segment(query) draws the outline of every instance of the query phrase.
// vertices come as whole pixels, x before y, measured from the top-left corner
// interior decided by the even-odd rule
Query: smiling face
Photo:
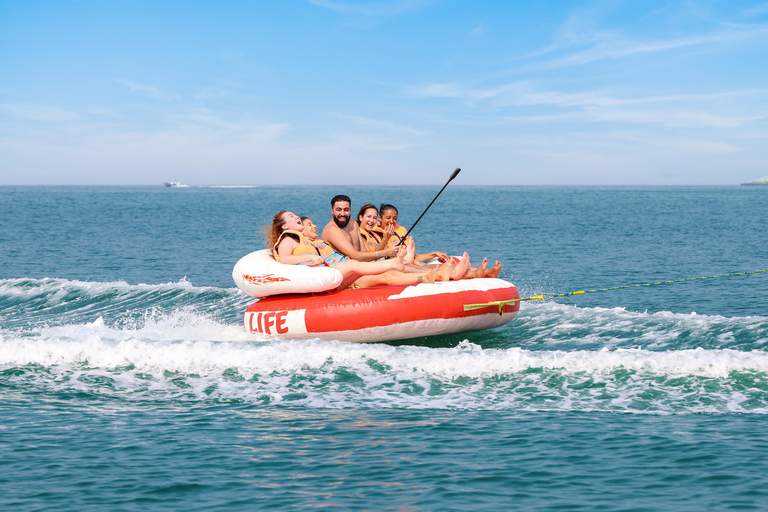
[[[345,228],[348,224],[350,219],[351,212],[351,206],[349,202],[340,200],[334,203],[332,207],[332,214],[333,220],[337,226],[341,228]]]
[[[391,224],[397,225],[398,215],[397,210],[393,209],[382,210],[380,214],[380,225],[384,228],[388,227]]]
[[[304,227],[303,231],[303,235],[311,239],[317,239],[318,235],[318,231],[316,226],[311,219],[307,218],[302,222]]]
[[[303,225],[300,217],[291,212],[286,211],[282,214],[281,218],[283,222],[282,227],[283,230],[292,230],[302,232],[304,229],[304,225]]]
[[[359,215],[358,220],[360,224],[360,227],[366,231],[370,231],[377,225],[378,212],[376,208],[367,208],[362,215]]]

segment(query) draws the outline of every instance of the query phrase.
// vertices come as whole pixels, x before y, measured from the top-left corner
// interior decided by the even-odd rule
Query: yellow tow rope
[[[512,304],[516,302],[534,300],[543,300],[561,297],[623,289],[642,287],[661,285],[684,282],[725,277],[739,276],[762,273],[768,273],[768,270],[755,270],[753,271],[748,271],[718,275],[657,282],[631,285],[591,290],[575,291],[567,293],[555,294],[545,294],[503,301],[497,301],[485,303],[473,304],[464,305],[464,311],[468,311],[478,309],[494,306],[498,306],[500,315],[503,316],[503,305]]]

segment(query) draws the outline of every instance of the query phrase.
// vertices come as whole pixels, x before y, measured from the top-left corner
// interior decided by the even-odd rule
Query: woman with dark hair
[[[388,247],[396,247],[399,243],[400,238],[408,232],[396,224],[396,211],[395,215],[395,222],[389,224],[384,230],[378,225],[379,211],[373,204],[368,203],[362,207],[358,213],[359,235],[361,239],[361,250],[380,251]],[[406,248],[406,255],[403,262],[407,265],[415,264],[411,271],[421,271],[422,261],[428,261],[437,257],[442,257],[442,263],[447,262],[448,258],[445,254],[436,252],[425,255],[416,255],[415,250],[415,243],[412,237],[408,237],[403,244]],[[382,207],[395,208],[390,205],[382,205]]]
[[[358,213],[357,220],[360,228],[361,246],[367,248],[368,252],[380,251],[384,249],[388,246],[388,242],[394,232],[377,230],[379,211],[373,204],[369,203],[362,206]]]

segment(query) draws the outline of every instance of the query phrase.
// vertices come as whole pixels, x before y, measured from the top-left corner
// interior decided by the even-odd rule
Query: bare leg
[[[418,274],[424,273],[428,271],[430,267],[424,265],[420,263],[415,263],[411,264],[405,264],[405,268],[404,272],[409,273],[420,273]]]
[[[367,276],[381,274],[389,271],[396,270],[402,272],[405,267],[403,263],[403,259],[405,255],[405,251],[401,249],[395,258],[380,261],[370,262],[362,262],[354,260],[349,260],[331,265],[331,267],[340,271],[343,276],[343,280],[341,284],[337,289],[345,289],[362,276]]]
[[[405,273],[397,271],[391,271],[375,275],[363,276],[355,281],[355,285],[361,288],[365,288],[377,286],[408,285],[413,285],[423,283],[434,283],[436,270],[433,270],[425,274]]]
[[[464,252],[462,257],[451,275],[451,279],[456,280],[462,279],[466,274],[469,269],[470,265],[470,259],[468,253]]]
[[[427,266],[415,259],[416,254],[415,251],[415,242],[412,237],[409,237],[400,247],[400,249],[405,251],[404,263],[405,267],[404,272],[409,273],[415,273],[422,274],[427,272],[431,266]]]

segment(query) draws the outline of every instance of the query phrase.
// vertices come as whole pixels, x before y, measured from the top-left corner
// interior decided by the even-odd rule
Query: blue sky
[[[597,1],[593,2],[408,0],[377,1],[307,0],[266,1],[6,0],[0,3],[0,184],[157,184],[174,178],[190,184],[442,184],[458,165],[462,184],[549,185],[625,185],[736,184],[768,175],[768,1]]]

